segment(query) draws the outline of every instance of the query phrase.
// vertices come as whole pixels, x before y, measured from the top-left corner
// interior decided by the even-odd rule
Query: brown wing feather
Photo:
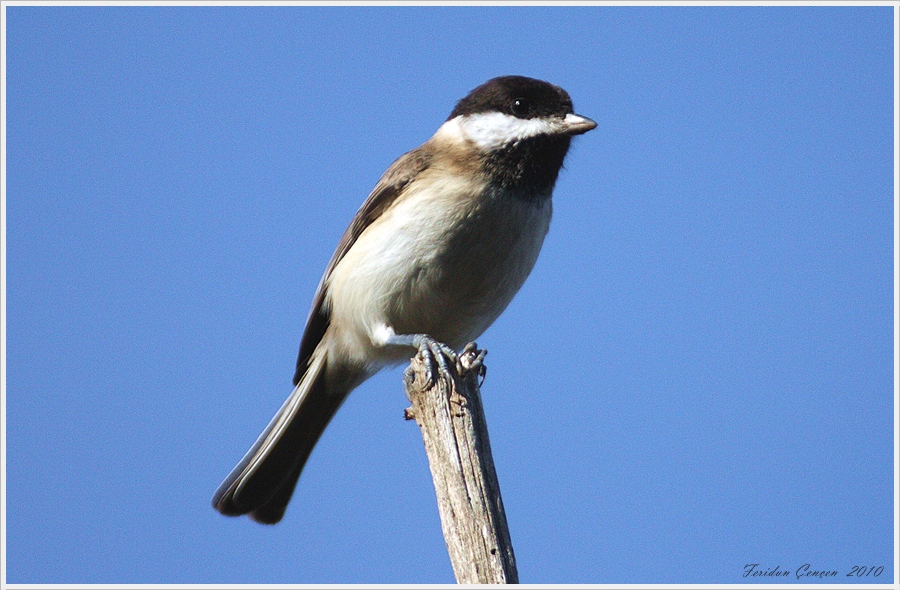
[[[328,265],[318,286],[300,345],[295,375],[293,381],[294,385],[298,384],[306,369],[311,355],[322,338],[330,323],[330,312],[324,305],[328,280],[333,270],[365,229],[391,205],[406,187],[423,171],[429,166],[432,158],[429,150],[422,146],[401,156],[389,167],[358,211],[350,225],[344,233]]]

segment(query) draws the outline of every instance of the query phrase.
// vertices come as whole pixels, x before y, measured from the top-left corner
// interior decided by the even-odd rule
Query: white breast
[[[482,194],[482,186],[462,175],[447,174],[441,170],[428,170],[413,186],[420,189],[401,198],[363,232],[333,271],[328,285],[334,346],[340,346],[341,352],[361,359],[380,355],[386,363],[409,358],[409,351],[379,351],[372,342],[375,329],[388,324],[399,334],[425,333],[457,349],[480,335],[505,309],[534,266],[551,220],[551,199],[529,200],[506,194]]]

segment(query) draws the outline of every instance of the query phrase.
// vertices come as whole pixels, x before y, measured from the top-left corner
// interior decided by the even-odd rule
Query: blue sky
[[[478,342],[489,351],[482,395],[521,580],[530,583],[742,583],[746,563],[793,572],[805,564],[839,573],[828,582],[892,582],[894,572],[893,446],[893,9],[889,7],[471,7],[7,7],[7,206],[6,569],[9,583],[453,583],[419,429],[405,420],[400,368],[380,374],[353,393],[316,447],[283,522],[271,528],[221,516],[210,507],[211,494],[288,395],[299,340],[315,287],[342,232],[382,172],[397,156],[427,140],[467,91],[495,75],[526,74],[562,85],[599,128],[575,141],[554,196],[554,221],[535,270],[509,309]],[[879,577],[849,578],[853,566],[883,567]]]

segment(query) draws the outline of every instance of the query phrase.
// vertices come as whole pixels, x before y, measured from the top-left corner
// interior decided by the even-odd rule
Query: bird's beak
[[[565,133],[573,136],[585,133],[597,127],[597,123],[591,119],[575,114],[571,113],[567,114],[563,122],[565,127]]]

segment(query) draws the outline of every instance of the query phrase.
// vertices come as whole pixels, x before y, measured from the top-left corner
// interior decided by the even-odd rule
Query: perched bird
[[[596,127],[596,122],[574,113],[570,96],[558,86],[526,76],[507,76],[490,79],[458,102],[447,120],[426,143],[398,158],[385,172],[346,230],[320,281],[300,345],[293,390],[259,438],[214,494],[213,506],[225,516],[249,515],[254,521],[271,524],[280,521],[310,453],[334,414],[353,389],[384,367],[409,360],[417,348],[436,369],[456,358],[454,352],[482,334],[506,308],[533,268],[551,221],[551,195],[572,138]]]

